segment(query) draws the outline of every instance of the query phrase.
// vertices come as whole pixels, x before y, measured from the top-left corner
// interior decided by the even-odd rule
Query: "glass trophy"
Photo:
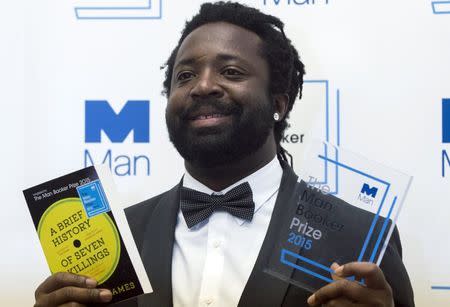
[[[299,179],[290,200],[285,206],[285,210],[274,251],[265,269],[266,272],[300,287],[313,292],[333,281],[331,265],[335,262],[341,265],[352,261],[371,262],[379,265],[395,227],[395,223],[411,183],[412,177],[326,142],[312,142],[306,151],[300,167]]]

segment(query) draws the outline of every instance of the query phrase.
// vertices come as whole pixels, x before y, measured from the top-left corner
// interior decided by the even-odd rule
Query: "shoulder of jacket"
[[[125,208],[125,213],[128,219],[133,219],[138,217],[142,217],[152,212],[153,210],[163,198],[169,194],[174,189],[172,189],[165,192],[155,196],[151,198],[129,207]]]

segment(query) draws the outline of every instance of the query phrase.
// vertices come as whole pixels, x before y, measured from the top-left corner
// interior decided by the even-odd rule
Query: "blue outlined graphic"
[[[325,156],[318,155],[318,158],[323,160],[361,176],[378,182],[378,183],[386,186],[382,199],[376,213],[373,218],[359,255],[357,261],[362,261],[365,254],[366,254],[369,242],[373,240],[375,227],[380,216],[381,211],[383,207],[391,186],[391,183],[376,177],[338,161],[337,160],[333,160]],[[303,261],[320,269],[330,273],[332,272],[330,268],[323,264],[317,262],[313,260],[297,254],[282,248],[280,256],[280,262],[286,265],[306,273],[322,280],[329,282],[334,281],[327,277],[304,267],[298,264],[297,260]],[[369,261],[373,263],[380,247],[384,235],[387,229],[392,213],[397,201],[397,196],[394,196],[387,215],[381,229],[376,238],[376,242],[374,247],[370,253]],[[290,261],[287,256],[294,259]]]
[[[334,281],[331,278],[324,276],[306,268],[296,264],[296,260],[298,259],[315,266],[332,274],[334,271],[327,267],[308,258],[302,256],[296,253],[294,253],[286,249],[282,249],[281,252],[280,258],[280,262],[284,264],[306,273],[323,280],[330,283]],[[287,259],[287,255],[295,259],[294,261],[291,261]]]
[[[377,221],[380,213],[383,206],[389,190],[391,184],[383,180],[366,173],[362,171],[349,166],[339,162],[327,158],[319,155],[319,159],[327,159],[331,163],[367,178],[378,182],[382,184],[386,185],[385,193],[384,193],[376,214],[373,220],[362,249],[358,258],[358,261],[361,261],[365,253],[368,244],[371,238]],[[376,252],[375,247],[370,257],[372,260],[375,256]],[[395,205],[395,198],[390,209]],[[380,231],[379,237],[385,233]]]
[[[431,286],[431,289],[434,290],[449,290],[450,292],[450,286]]]
[[[339,89],[331,90],[330,81],[325,79],[318,79],[316,80],[304,80],[305,84],[315,84],[319,86],[324,99],[319,102],[325,104],[324,113],[320,115],[324,117],[324,133],[321,135],[324,140],[322,147],[317,148],[316,152],[319,164],[318,164],[321,174],[310,183],[312,186],[319,185],[326,185],[330,188],[327,194],[339,196],[340,191],[340,174],[344,171],[348,171],[362,177],[363,182],[375,181],[375,185],[380,192],[383,191],[378,205],[375,209],[373,218],[368,226],[355,256],[355,261],[365,261],[376,262],[378,257],[384,250],[384,240],[385,236],[390,230],[391,217],[397,209],[399,205],[398,197],[390,194],[392,189],[390,183],[382,179],[343,163],[342,159],[343,153],[338,152],[342,142],[341,133],[341,104],[340,106],[341,92]],[[319,262],[287,249],[283,248],[280,252],[278,261],[282,264],[290,267],[327,282],[333,281],[330,277],[332,271],[328,264]],[[367,188],[367,192],[375,196],[376,192],[372,183]],[[376,229],[382,218],[381,229]],[[332,93],[335,93],[336,100],[331,99]],[[386,212],[387,216],[381,216],[382,212]]]
[[[162,0],[140,0],[137,2],[143,2],[139,5],[130,5],[126,0],[116,1],[109,0],[110,2],[100,6],[97,5],[74,7],[76,18],[79,20],[146,20],[144,19],[153,20],[157,20],[162,18]]]
[[[331,114],[330,91],[330,84],[329,80],[323,79],[319,79],[317,80],[305,80],[304,83],[307,84],[319,84],[324,86],[325,96],[325,141],[330,143],[332,134],[333,127],[331,123]],[[334,172],[334,191],[330,191],[330,195],[337,195],[339,192],[339,169],[338,165],[330,165],[326,159],[323,163],[324,173],[324,177],[319,181],[315,184],[329,184],[330,175],[330,172]],[[341,131],[340,127],[341,123],[340,100],[340,91],[338,88],[336,91],[336,106],[335,141],[337,146],[341,146]],[[323,155],[328,158],[330,155],[334,155],[335,161],[339,161],[339,155],[338,150],[334,148],[329,148],[328,144],[324,144],[324,150]],[[329,171],[329,167],[332,169]],[[331,152],[334,151],[334,154]]]
[[[450,14],[450,1],[432,1],[431,6],[432,4],[432,8],[433,14]]]

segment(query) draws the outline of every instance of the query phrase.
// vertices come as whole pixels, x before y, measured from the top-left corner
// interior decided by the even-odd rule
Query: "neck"
[[[204,167],[192,164],[185,160],[185,166],[190,175],[214,191],[220,191],[253,173],[267,164],[275,157],[277,151],[277,147],[272,133],[271,133],[264,144],[254,153],[243,158],[243,159],[219,166],[211,167]]]

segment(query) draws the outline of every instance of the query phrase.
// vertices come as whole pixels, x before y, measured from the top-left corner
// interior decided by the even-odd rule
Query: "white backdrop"
[[[3,108],[1,119],[3,143],[1,154],[3,176],[1,180],[3,200],[1,231],[2,249],[2,278],[0,284],[2,306],[32,306],[34,289],[49,273],[34,229],[21,193],[22,189],[83,167],[87,150],[95,163],[101,163],[110,149],[114,172],[124,173],[124,161],[143,155],[149,162],[149,176],[145,164],[131,165],[131,175],[114,176],[126,207],[163,191],[178,181],[183,170],[182,162],[168,140],[164,119],[166,99],[161,95],[163,72],[159,69],[176,43],[185,21],[198,11],[201,0],[31,0],[24,4],[18,2],[1,11],[2,43],[0,50],[2,68],[0,92]],[[450,156],[450,144],[443,142],[442,100],[450,97],[450,1],[414,0],[248,0],[243,2],[281,18],[286,23],[286,32],[298,49],[307,69],[304,98],[298,102],[291,116],[288,150],[295,155],[301,151],[303,142],[315,134],[324,138],[328,132],[330,141],[415,176],[398,222],[403,244],[404,259],[414,287],[417,306],[450,306],[450,229],[450,162],[443,161],[447,176],[442,175],[442,151],[447,150]],[[150,141],[142,143],[133,143],[133,132],[121,143],[112,143],[103,131],[100,143],[85,143],[85,100],[105,100],[117,114],[131,100],[149,101]],[[327,103],[329,113],[328,122],[325,115]]]

